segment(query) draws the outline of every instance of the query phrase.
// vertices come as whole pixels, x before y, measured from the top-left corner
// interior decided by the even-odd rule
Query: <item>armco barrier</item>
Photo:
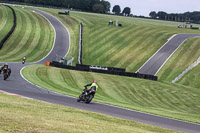
[[[116,75],[131,77],[147,79],[157,81],[157,76],[144,74],[138,73],[125,72],[125,69],[120,68],[106,67],[98,66],[88,65],[84,65],[78,64],[75,66],[71,66],[65,65],[61,63],[54,61],[50,63],[50,66],[61,68],[73,70],[83,71],[92,72],[107,74]]]
[[[4,44],[14,31],[16,27],[16,14],[13,8],[8,5],[4,5],[8,7],[12,10],[12,11],[14,19],[14,23],[11,29],[5,37],[1,40],[0,45],[0,50],[2,48]]]

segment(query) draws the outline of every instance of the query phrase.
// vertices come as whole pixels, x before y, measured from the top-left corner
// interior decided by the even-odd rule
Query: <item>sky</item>
[[[111,4],[111,12],[112,10],[114,5],[120,5],[122,12],[124,8],[125,7],[129,7],[131,8],[131,12],[133,15],[137,15],[137,16],[141,15],[145,16],[149,16],[149,13],[152,11],[157,11],[155,12],[162,11],[169,13],[183,13],[188,11],[192,12],[193,11],[200,11],[200,0],[106,0],[109,1]]]

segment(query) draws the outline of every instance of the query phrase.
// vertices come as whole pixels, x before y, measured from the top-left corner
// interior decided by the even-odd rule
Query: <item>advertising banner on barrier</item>
[[[138,73],[136,73],[126,72],[125,69],[121,68],[117,68],[109,67],[100,66],[88,65],[76,64],[76,66],[71,66],[65,65],[61,63],[54,61],[49,65],[52,66],[62,68],[73,70],[85,71],[90,72],[102,73],[106,74],[117,75],[131,77],[147,79],[156,81],[158,80],[157,76],[144,74]]]

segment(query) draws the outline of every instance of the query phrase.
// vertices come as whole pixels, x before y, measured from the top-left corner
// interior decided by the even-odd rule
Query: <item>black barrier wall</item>
[[[0,50],[2,48],[4,44],[8,39],[14,31],[16,27],[16,14],[13,8],[8,5],[3,5],[9,7],[12,11],[14,19],[14,23],[11,29],[8,33],[2,40],[0,43]]]
[[[98,66],[88,65],[84,65],[78,64],[75,66],[68,66],[58,62],[54,61],[50,63],[50,66],[52,66],[66,69],[75,70],[90,72],[93,72],[106,74],[117,75],[130,77],[141,78],[150,80],[157,81],[157,76],[144,74],[138,73],[125,72],[125,69],[120,68],[106,67]]]

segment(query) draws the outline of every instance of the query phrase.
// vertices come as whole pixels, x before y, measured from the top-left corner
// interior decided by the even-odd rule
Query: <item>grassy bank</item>
[[[177,82],[177,83],[187,86],[194,87],[198,89],[200,89],[200,81],[199,83],[200,75],[200,65],[199,65],[195,67],[190,71],[182,78]]]
[[[81,21],[84,25],[83,36],[83,63],[88,64],[126,68],[127,71],[135,72],[139,68],[164,44],[171,35],[178,33],[194,33],[199,34],[200,32],[199,30],[194,30],[182,28],[177,28],[177,25],[182,24],[179,22],[174,22],[146,19],[124,17],[118,16],[97,14],[71,11],[69,15],[59,15],[58,12],[62,10],[55,9],[43,8],[38,8],[52,14],[61,20],[66,27],[68,28],[71,35],[70,51],[68,55],[76,58],[73,64],[77,64],[78,48],[79,24]],[[168,81],[170,82],[191,64],[197,58],[199,51],[198,43],[199,41],[198,37],[191,40],[193,41],[188,41],[171,57],[167,63],[161,70],[158,74],[159,80],[164,81]],[[124,25],[122,27],[108,26],[108,22],[111,20],[115,21],[117,20]],[[195,56],[192,54],[195,53]]]
[[[179,49],[178,49],[170,59],[164,66],[161,70],[157,75],[160,78],[158,79],[164,81],[168,81],[170,82],[176,78],[178,76],[186,69],[197,60],[200,55],[200,38],[198,37],[187,40]],[[196,84],[195,81],[198,84],[197,80],[191,81],[194,79],[188,78],[188,82],[191,82]],[[196,71],[192,72],[190,73],[195,73]],[[194,78],[196,78],[197,74]],[[191,71],[193,71],[192,69]],[[193,85],[192,87],[194,87]]]
[[[200,33],[200,30],[194,30],[182,28],[177,28],[177,25],[182,24],[181,22],[173,22],[156,20],[135,18],[125,17],[110,15],[106,15],[90,13],[70,11],[70,16],[62,15],[58,15],[58,12],[62,10],[53,9],[39,8],[48,12],[49,12],[60,19],[69,29],[70,33],[72,32],[71,40],[77,40],[72,42],[72,50],[70,50],[70,55],[77,57],[78,54],[78,27],[79,23],[83,23],[83,62],[84,64],[108,66],[125,68],[129,71],[134,72],[138,70],[162,45],[166,43],[167,39],[174,34],[179,33]],[[122,27],[111,26],[107,25],[110,20],[114,21],[119,20],[117,21],[123,25]],[[77,37],[72,37],[74,34]],[[75,63],[77,62],[77,58],[76,59]],[[194,26],[199,26],[198,24]]]
[[[37,61],[46,55],[51,49],[53,44],[54,38],[54,33],[53,29],[46,19],[41,16],[40,15],[29,10],[18,7],[13,7],[16,12],[17,18],[17,26],[14,32],[4,45],[3,49],[0,52],[0,61],[13,62],[17,62],[21,61],[22,57],[26,56],[27,60],[27,62],[33,62]]]
[[[0,25],[0,30],[3,28],[7,20],[8,14],[7,8],[4,6],[0,4],[0,20],[1,18]]]
[[[5,6],[1,5],[0,8],[0,41],[5,37],[12,27],[14,22],[13,23],[14,18],[12,12],[13,11],[9,8]]]
[[[97,80],[100,88],[99,88],[94,100],[100,102],[114,105],[127,108],[169,117],[188,121],[200,123],[200,115],[199,111],[200,107],[196,104],[200,101],[200,90],[195,89],[191,87],[185,87],[185,86],[169,84],[139,79],[101,74],[83,72],[66,70],[67,69],[61,69],[37,65],[35,66],[29,66],[23,70],[23,75],[30,81],[44,88],[60,93],[70,95],[76,97],[80,94],[82,89],[85,84],[90,83],[93,79]]]
[[[0,123],[1,129],[0,127],[0,132],[7,133],[13,132],[18,133],[26,132],[43,133],[58,133],[56,132],[63,133],[70,132],[95,133],[93,132],[99,133],[103,133],[101,132],[108,133],[112,132],[119,133],[127,133],[129,132],[142,133],[146,132],[151,133],[159,132],[166,133],[174,133],[178,131],[174,131],[148,125],[130,121],[117,118],[105,115],[84,111],[77,109],[56,105],[41,102],[33,100],[18,98],[19,97],[8,96],[0,93],[0,109],[1,107],[0,114],[1,112],[0,119],[1,119]]]
[[[96,14],[77,12],[72,12],[72,17],[78,21],[83,23],[84,27],[83,30],[83,64],[90,64],[106,66],[110,66],[126,68],[128,72],[129,71],[134,72],[137,70],[166,42],[169,37],[176,33],[200,33],[200,31],[198,31],[187,29],[177,29],[178,22],[170,22],[153,20],[125,17],[106,15]],[[117,21],[123,25],[122,27],[108,26],[109,20]]]

